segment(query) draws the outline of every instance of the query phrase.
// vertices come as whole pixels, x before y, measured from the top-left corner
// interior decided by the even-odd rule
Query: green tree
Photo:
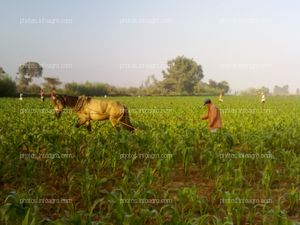
[[[94,83],[86,82],[83,84],[72,82],[74,83],[66,83],[65,86],[65,91],[67,94],[78,95],[98,96],[108,95],[107,94],[111,95],[111,90],[114,89],[113,87],[109,88],[110,86],[106,84],[100,83]],[[116,93],[114,92],[114,94],[118,94]]]
[[[57,88],[57,86],[58,86],[63,83],[58,79],[60,78],[50,77],[44,77],[45,83],[43,83],[43,86],[47,89]]]
[[[185,93],[192,94],[193,94],[194,88],[196,84],[200,82],[200,80],[204,77],[201,65],[199,65],[192,59],[187,58],[183,56],[179,56],[174,59],[168,61],[167,63],[168,67],[166,71],[162,71],[164,79],[163,84],[163,88],[165,88],[170,92],[175,92],[179,94]]]
[[[277,86],[275,86],[273,91],[274,95],[288,95],[289,93],[289,87],[290,86],[286,85],[282,87],[275,85]]]
[[[261,91],[259,89],[255,88],[249,88],[240,92],[240,95],[254,95],[252,96],[259,95],[257,94]]]
[[[0,96],[14,96],[16,93],[16,85],[15,83],[3,69],[4,68],[0,67]]]
[[[215,81],[210,79],[208,83],[209,87],[214,88],[218,88],[218,83]]]
[[[19,80],[18,85],[20,90],[25,90],[30,83],[31,83],[33,78],[36,77],[40,77],[42,76],[43,68],[36,62],[27,62],[19,66],[18,71],[19,76],[18,79]]]
[[[145,82],[144,81],[140,88],[140,90],[136,93],[139,95],[159,95],[163,93],[163,90],[166,90],[161,86],[163,86],[162,82],[159,82],[154,75],[150,75],[152,76],[148,76]]]
[[[217,82],[213,80],[210,79],[208,83],[208,86],[213,89],[215,89],[215,91],[219,93],[221,92],[226,93],[228,92],[230,88],[228,82],[226,81]]]
[[[222,81],[218,83],[217,86],[219,90],[220,88],[220,91],[224,92],[222,93],[227,93],[228,92],[230,88],[228,82],[226,81]]]
[[[181,92],[177,89],[178,85],[178,81],[176,81],[176,80],[172,78],[168,78],[168,79],[163,80],[161,84],[161,85],[166,92],[167,93],[176,93],[177,91],[177,93]]]

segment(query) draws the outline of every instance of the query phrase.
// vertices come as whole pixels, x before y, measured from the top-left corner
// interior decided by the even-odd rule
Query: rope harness
[[[88,99],[88,97],[84,96],[79,96],[75,106],[74,109],[77,113],[86,103]]]
[[[137,128],[134,128],[134,127],[127,124],[121,121],[118,122],[120,123],[135,130],[137,130]]]

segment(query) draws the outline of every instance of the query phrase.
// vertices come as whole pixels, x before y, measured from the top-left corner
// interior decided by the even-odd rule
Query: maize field
[[[122,129],[118,134],[108,121],[93,122],[91,133],[83,127],[76,128],[77,115],[68,109],[63,112],[60,119],[55,119],[52,102],[48,99],[43,102],[36,98],[25,98],[21,101],[11,98],[0,98],[0,224],[35,225],[46,224],[57,225],[106,224],[127,225],[154,224],[175,225],[238,224],[291,225],[300,223],[300,98],[295,96],[270,96],[263,106],[256,97],[226,96],[221,104],[215,96],[210,98],[220,110],[224,127],[214,134],[208,131],[207,123],[200,118],[208,111],[203,105],[204,97],[108,97],[120,101],[128,107],[131,122],[138,129],[133,134]]]

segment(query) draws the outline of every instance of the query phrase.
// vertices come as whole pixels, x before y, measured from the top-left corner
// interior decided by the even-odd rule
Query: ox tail
[[[124,129],[131,131],[132,133],[135,129],[131,123],[130,120],[128,108],[126,106],[122,106],[124,107],[124,112],[122,117],[120,121],[123,128],[126,128]]]

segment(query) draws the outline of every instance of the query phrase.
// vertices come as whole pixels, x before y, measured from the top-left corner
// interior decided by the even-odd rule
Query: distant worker
[[[208,128],[209,128],[211,132],[215,132],[222,127],[221,115],[219,109],[213,104],[212,103],[210,99],[206,99],[204,102],[204,105],[207,106],[208,110],[208,111],[207,115],[204,116],[200,119],[204,120],[208,120]]]
[[[23,93],[21,92],[19,96],[19,100],[23,100]]]
[[[261,103],[264,104],[266,100],[266,98],[264,92],[261,92]]]
[[[43,89],[41,89],[40,94],[41,101],[44,102],[44,100],[45,94]]]
[[[219,102],[223,102],[223,92],[221,92],[219,96]]]
[[[56,93],[55,88],[52,88],[51,93],[51,99],[54,100],[56,99]]]

